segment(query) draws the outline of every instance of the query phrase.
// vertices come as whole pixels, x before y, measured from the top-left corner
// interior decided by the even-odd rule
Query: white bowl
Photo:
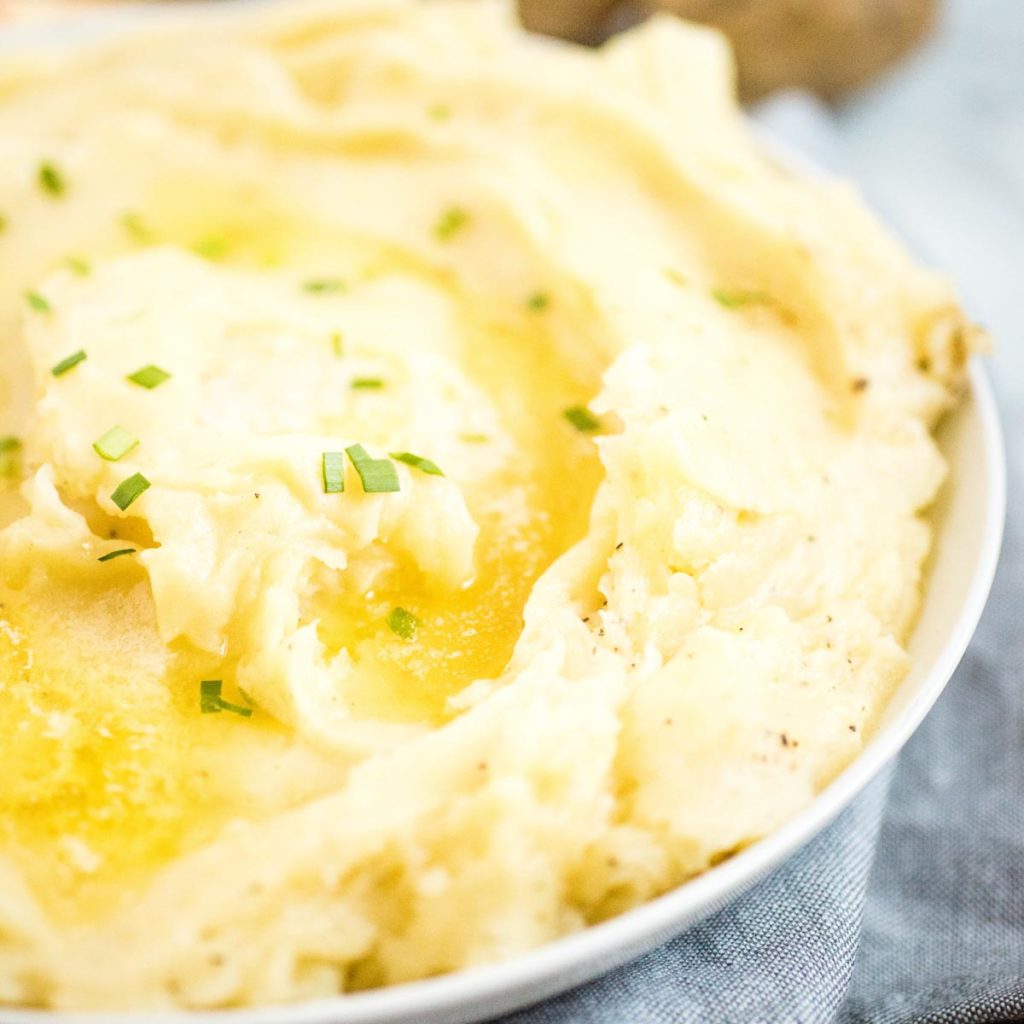
[[[938,439],[952,469],[933,516],[939,530],[921,615],[909,644],[913,667],[886,709],[879,728],[856,759],[807,808],[778,831],[697,878],[636,909],[503,964],[473,969],[433,979],[291,1006],[212,1012],[151,1014],[72,1014],[32,1010],[0,1010],[4,1024],[97,1024],[138,1019],[150,1024],[395,1024],[467,1024],[501,1015],[571,988],[648,951],[721,908],[820,832],[899,751],[941,692],[957,666],[972,635],[987,598],[999,554],[1005,510],[1005,464],[1000,426],[991,389],[977,360],[969,369],[969,391],[963,402],[941,425]]]
[[[909,645],[913,667],[885,710],[879,727],[858,757],[801,813],[776,832],[695,879],[627,913],[502,964],[472,969],[432,979],[290,1006],[208,1012],[132,1013],[72,1013],[0,1008],[2,1024],[100,1024],[138,1020],[150,1024],[461,1024],[490,1019],[561,993],[649,951],[725,906],[824,829],[898,752],[936,700],[959,663],[984,608],[998,559],[1005,514],[1005,463],[1000,424],[990,386],[977,359],[969,366],[969,391],[960,405],[941,425],[938,440],[952,468],[932,517],[938,529],[921,613]],[[101,35],[98,20],[69,30],[0,34],[0,52],[25,42],[72,43]],[[805,173],[817,173],[807,158],[765,138],[782,159]],[[138,22],[127,18],[108,21],[106,28]]]

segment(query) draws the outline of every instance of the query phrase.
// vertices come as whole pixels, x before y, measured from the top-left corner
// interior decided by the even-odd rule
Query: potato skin
[[[610,3],[606,0],[519,0],[524,24],[538,31],[584,40],[598,38],[612,21],[627,22],[639,14],[668,11],[685,18],[720,28],[728,35],[736,52],[741,98],[751,101],[783,88],[807,88],[833,103],[872,81],[925,38],[935,22],[939,0],[637,0],[633,3]]]
[[[532,31],[579,41],[596,42],[601,36],[608,14],[619,5],[616,0],[519,0],[519,15],[524,26]]]

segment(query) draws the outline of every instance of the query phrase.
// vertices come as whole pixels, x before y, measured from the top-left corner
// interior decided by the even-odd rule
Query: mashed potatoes
[[[917,269],[841,187],[796,180],[754,145],[732,101],[730,60],[716,36],[661,18],[594,53],[526,38],[489,2],[340,1],[224,16],[79,54],[9,58],[0,68],[0,905],[0,1002],[93,1008],[215,1007],[300,999],[412,979],[509,957],[653,897],[778,827],[853,758],[902,675],[931,533],[924,517],[945,472],[929,431],[954,397],[972,340],[943,280]]]

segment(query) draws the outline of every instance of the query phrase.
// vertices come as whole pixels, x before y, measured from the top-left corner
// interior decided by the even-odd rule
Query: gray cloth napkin
[[[802,97],[788,97],[758,114],[767,127],[828,168],[854,173],[872,201],[927,261],[946,268],[962,285],[968,307],[992,329],[998,344],[991,363],[1008,449],[1009,509],[1001,563],[985,615],[959,670],[899,759],[821,835],[742,898],[648,956],[561,997],[504,1019],[501,1024],[981,1024],[1024,1020],[1024,610],[1017,604],[1024,567],[1024,72],[1024,15],[1020,0],[950,0],[947,27],[934,49],[899,78],[836,117]]]

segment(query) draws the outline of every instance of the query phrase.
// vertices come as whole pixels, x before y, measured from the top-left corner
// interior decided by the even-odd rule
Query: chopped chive
[[[218,713],[222,710],[220,706],[222,684],[222,680],[202,680],[200,684],[200,709],[202,713]]]
[[[601,426],[599,419],[588,409],[584,406],[573,406],[564,410],[563,415],[568,422],[580,432],[588,433],[598,431]]]
[[[19,458],[22,447],[22,442],[18,437],[11,435],[0,437],[0,478],[13,478],[19,475],[20,458]]]
[[[460,440],[466,443],[477,444],[486,443],[489,441],[489,437],[485,434],[481,433],[463,433],[459,435]]]
[[[109,552],[98,558],[98,562],[107,562],[126,555],[134,554],[137,549],[131,548],[124,548]]]
[[[397,492],[401,489],[396,467],[386,459],[373,459],[360,444],[354,444],[345,449],[361,481],[364,493],[382,493]]]
[[[314,279],[304,283],[303,288],[307,293],[321,295],[341,292],[346,290],[346,285],[344,281],[340,279]]]
[[[440,469],[432,460],[407,452],[400,453],[390,453],[390,457],[395,460],[405,463],[419,469],[426,474],[444,476],[443,472]]]
[[[47,160],[38,165],[38,181],[41,188],[50,195],[54,197],[62,196],[66,190],[66,183],[64,177],[56,166]]]
[[[221,699],[219,703],[222,710],[235,714],[241,717],[251,717],[253,714],[253,708],[240,705]]]
[[[222,680],[202,680],[200,684],[200,713],[218,713],[226,711],[245,717],[250,717],[253,713],[253,708],[245,707],[228,702],[222,698]]]
[[[363,377],[351,379],[350,386],[353,389],[374,390],[383,388],[385,382],[379,378]]]
[[[210,236],[199,241],[194,247],[194,251],[199,255],[209,260],[214,261],[223,259],[227,254],[229,246],[227,240],[221,237],[215,236]]]
[[[122,511],[126,510],[137,498],[150,488],[151,483],[139,472],[133,474],[120,483],[110,496],[115,505]]]
[[[25,294],[25,299],[32,310],[41,313],[50,313],[52,308],[48,300],[38,292],[29,290]]]
[[[154,365],[150,364],[128,375],[126,379],[147,389],[153,389],[170,378],[171,374],[164,370]]]
[[[447,104],[439,103],[431,105],[428,109],[428,114],[433,120],[440,121],[447,120],[451,115],[451,109]]]
[[[448,241],[469,223],[469,215],[462,207],[453,206],[444,211],[434,227],[435,237],[440,241]]]
[[[390,630],[404,640],[413,640],[421,621],[415,615],[400,607],[394,607],[385,619]]]
[[[55,376],[61,376],[85,360],[87,356],[84,350],[78,350],[78,351],[66,357],[51,368],[51,373]]]
[[[141,244],[152,240],[152,233],[140,214],[135,211],[128,211],[123,214],[120,220],[121,225],[134,241]]]
[[[332,350],[335,356],[339,358],[343,356],[343,336],[341,331],[332,332],[331,339]]]
[[[688,279],[680,272],[674,268],[669,267],[664,270],[665,277],[674,284],[681,287],[686,287],[689,283]]]
[[[83,277],[89,275],[92,269],[91,264],[86,260],[80,257],[74,256],[69,256],[65,261],[66,265],[76,274]]]
[[[727,309],[734,309],[749,305],[760,304],[770,304],[774,301],[771,296],[762,291],[732,290],[717,288],[711,290],[711,296],[722,306]]]
[[[117,461],[136,447],[140,442],[122,427],[118,425],[110,429],[93,444],[94,450],[103,458],[108,461]]]
[[[323,452],[322,457],[322,476],[324,493],[330,494],[344,492],[345,487],[344,480],[344,452]]]
[[[551,303],[551,299],[549,294],[541,292],[533,293],[527,300],[526,307],[532,312],[542,312],[548,309]]]

